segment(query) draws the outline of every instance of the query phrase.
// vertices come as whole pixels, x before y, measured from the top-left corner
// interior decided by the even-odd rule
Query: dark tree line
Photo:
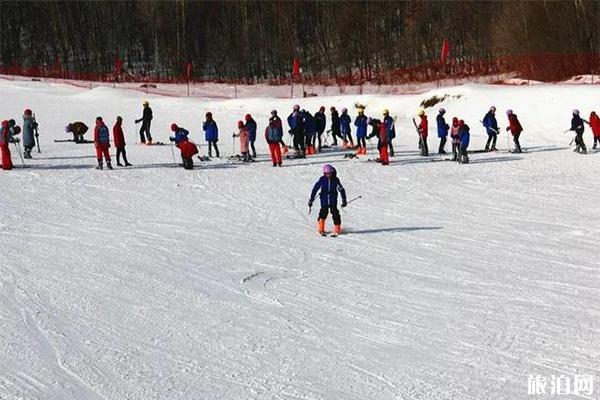
[[[452,45],[451,58],[458,61],[488,59],[512,54],[545,52],[567,54],[600,53],[600,2],[594,1],[347,1],[204,1],[174,0],[157,2],[151,1],[16,1],[0,2],[0,64],[25,66],[60,65],[66,70],[104,73],[113,71],[116,57],[124,59],[124,69],[130,73],[157,74],[164,76],[181,76],[188,61],[194,65],[194,76],[212,79],[234,79],[259,80],[289,76],[292,58],[300,58],[304,74],[334,76],[358,73],[368,79],[384,71],[432,62],[439,57],[442,40],[447,38]]]

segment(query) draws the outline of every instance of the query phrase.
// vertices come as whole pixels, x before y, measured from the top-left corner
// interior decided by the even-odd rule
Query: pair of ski
[[[319,232],[320,236],[325,237],[338,237],[339,235],[338,233],[334,232],[329,233],[327,232]]]

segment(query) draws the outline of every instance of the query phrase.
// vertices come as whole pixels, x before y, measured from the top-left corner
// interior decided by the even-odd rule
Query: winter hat
[[[319,109],[320,112],[324,112],[325,111],[325,107],[323,106],[322,105]]]
[[[103,117],[99,116],[96,118],[96,122],[100,122],[104,120],[101,118]]]
[[[453,120],[453,125],[458,125],[459,120],[458,119],[457,117],[453,117],[452,122]]]
[[[29,116],[33,115],[32,114],[32,113],[31,109],[27,109],[24,111],[24,115]]]
[[[212,118],[212,114],[211,112],[207,112],[205,115],[206,118]]]
[[[245,116],[245,120],[248,121],[250,121],[252,118],[250,114],[246,114]]]
[[[578,109],[574,109],[573,111],[573,115],[579,115],[579,110]]]
[[[461,126],[461,128],[464,124],[464,119],[463,121],[462,119],[458,121],[458,126]]]
[[[293,111],[298,111],[300,110],[300,106],[297,104],[293,106]]]
[[[445,114],[446,110],[444,108],[440,108],[439,111],[440,114]]]
[[[421,109],[419,109],[417,114],[418,116],[422,116],[425,115],[425,111],[422,107]]]
[[[143,106],[148,106],[149,104],[149,102],[145,100],[144,102],[143,100]]]
[[[510,116],[510,115],[514,114],[513,113],[512,109],[508,109],[506,112],[506,114]]]
[[[270,114],[274,116],[277,115],[277,110],[273,110],[270,112],[272,113]]]
[[[347,108],[342,108],[342,113],[346,113],[348,111]]]
[[[328,164],[324,164],[322,168],[323,173],[326,174],[332,174],[334,169],[332,165]]]
[[[116,118],[117,123],[121,123],[122,121],[122,117],[121,116],[117,116],[117,120]]]
[[[172,123],[170,127],[171,131],[175,132],[176,130],[177,132],[178,127],[176,123]]]
[[[238,121],[237,126],[238,124],[238,128],[243,128],[244,126],[244,125],[243,121],[239,120],[241,121]]]
[[[333,106],[331,106],[330,109],[330,111],[334,111],[337,109]]]
[[[495,106],[491,106],[490,109],[490,111],[495,112],[496,111],[496,107]]]
[[[9,126],[12,127],[16,125],[16,123],[14,119],[10,119],[8,122]]]

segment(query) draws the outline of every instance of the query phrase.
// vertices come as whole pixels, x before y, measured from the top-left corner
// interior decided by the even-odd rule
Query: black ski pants
[[[333,205],[333,206],[326,207],[322,207],[319,212],[318,219],[326,219],[328,215],[328,212],[331,211],[333,221],[335,225],[340,225],[341,223],[341,218],[338,208],[337,210],[337,205]]]
[[[216,153],[216,157],[218,158],[220,157],[220,153],[217,144],[217,140],[209,140],[208,143],[208,153],[209,157],[212,157],[212,147],[214,146],[215,151]]]

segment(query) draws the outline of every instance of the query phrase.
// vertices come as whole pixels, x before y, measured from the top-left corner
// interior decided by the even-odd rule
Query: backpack
[[[270,126],[268,128],[268,132],[267,137],[269,142],[278,143],[281,139],[281,135],[278,128]]]

